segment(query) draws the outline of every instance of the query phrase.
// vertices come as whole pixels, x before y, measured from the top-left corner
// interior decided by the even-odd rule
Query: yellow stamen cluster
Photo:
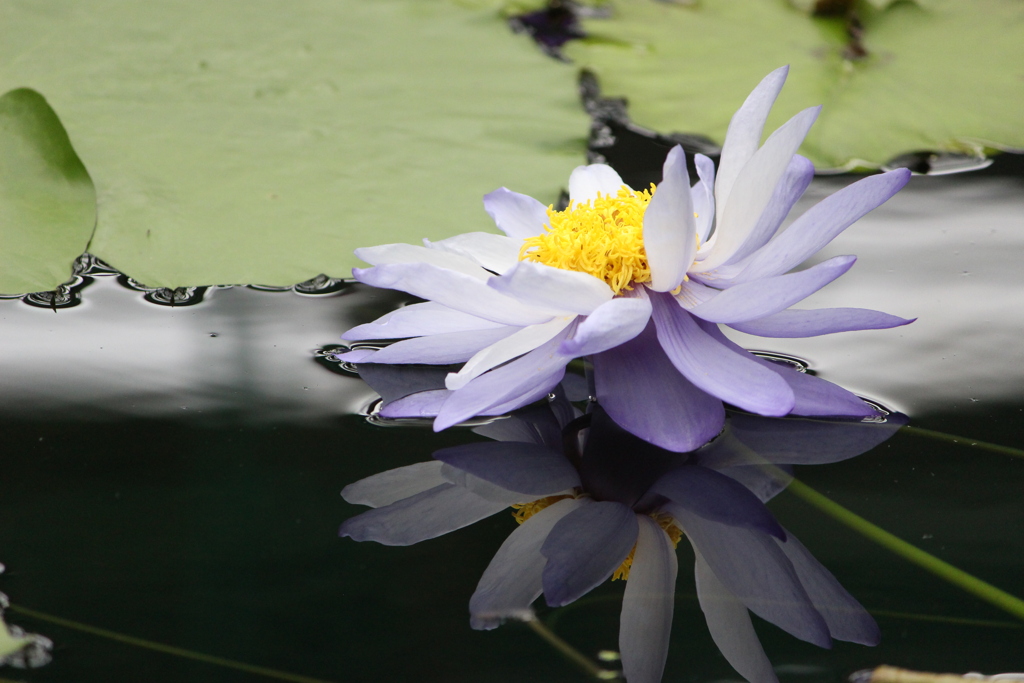
[[[556,211],[550,206],[547,212],[549,224],[544,233],[525,240],[520,253],[520,260],[537,262],[556,268],[587,273],[605,281],[615,293],[632,289],[631,284],[649,282],[651,278],[642,235],[643,215],[656,189],[652,183],[650,190],[634,191],[623,185],[615,196],[601,195],[596,199],[583,203],[572,202],[565,211]]]
[[[650,515],[662,528],[670,538],[674,549],[677,547],[683,535],[682,531],[674,522],[672,517],[664,513],[659,513]],[[637,545],[634,545],[628,556],[612,576],[612,580],[627,580],[630,572]]]
[[[520,525],[534,515],[553,504],[561,500],[574,497],[573,495],[564,494],[550,496],[527,503],[511,505],[514,510],[513,516]],[[651,513],[650,517],[659,524],[669,537],[674,549],[677,547],[683,536],[682,530],[674,523],[674,519],[666,513]],[[627,557],[612,576],[612,580],[628,580],[636,548],[635,544]]]
[[[527,503],[510,505],[514,510],[513,515],[517,522],[521,524],[534,515],[553,504],[564,499],[574,497],[570,495],[553,495]]]

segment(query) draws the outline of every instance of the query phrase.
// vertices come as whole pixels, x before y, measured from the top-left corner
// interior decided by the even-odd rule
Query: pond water
[[[347,329],[409,301],[408,297],[349,282],[323,281],[296,290],[269,291],[239,286],[180,293],[174,306],[152,303],[134,283],[98,268],[78,285],[76,306],[49,308],[14,299],[0,301],[0,428],[4,438],[0,527],[0,590],[12,600],[6,620],[53,639],[53,662],[39,669],[0,671],[0,678],[30,681],[468,681],[582,680],[585,676],[521,623],[482,633],[469,629],[467,602],[486,563],[516,523],[504,513],[443,537],[402,549],[337,538],[338,524],[363,509],[340,499],[341,487],[378,471],[427,460],[437,448],[480,439],[464,427],[433,435],[423,426],[387,427],[366,420],[376,394],[358,378],[315,356]],[[914,178],[905,190],[836,240],[819,258],[851,252],[860,256],[854,270],[807,302],[815,306],[865,306],[920,319],[909,327],[804,340],[734,338],[749,347],[801,357],[819,375],[910,416],[912,426],[967,437],[953,442],[904,431],[864,456],[832,465],[796,469],[802,481],[910,543],[1014,595],[1024,596],[1024,459],[970,445],[981,441],[1021,448],[1024,417],[1024,173],[1012,158],[981,174]],[[925,670],[992,673],[1024,669],[1024,622],[903,560],[785,492],[769,503],[774,513],[878,620],[883,636],[877,648],[840,643],[830,652],[802,642],[761,621],[759,635],[782,681],[834,681],[883,663]],[[683,543],[667,681],[739,680],[712,642],[693,591],[693,554]],[[622,582],[610,582],[564,609],[537,608],[544,622],[587,656],[616,648]],[[817,179],[793,215],[849,179]],[[80,627],[84,625],[182,650],[162,651]]]

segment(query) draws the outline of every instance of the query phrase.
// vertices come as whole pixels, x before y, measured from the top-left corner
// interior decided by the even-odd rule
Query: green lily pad
[[[604,94],[629,98],[631,116],[637,123],[663,132],[678,131],[706,134],[721,143],[733,112],[762,77],[777,66],[791,64],[790,76],[767,127],[769,132],[802,108],[822,104],[824,109],[801,151],[821,169],[876,167],[901,154],[919,150],[977,153],[983,148],[1024,149],[1024,6],[1017,0],[1000,0],[861,3],[857,6],[866,58],[851,61],[842,56],[849,42],[844,18],[812,18],[785,0],[704,0],[691,7],[643,0],[617,0],[613,19],[583,21],[592,39],[567,45],[564,51],[572,59],[598,73]]]
[[[92,181],[70,143],[68,136],[56,115],[41,95],[31,89],[15,89],[0,97],[0,294],[51,290],[68,279],[73,262],[86,248],[96,221],[96,200]]]
[[[494,230],[480,202],[482,195],[502,185],[552,201],[581,157],[587,122],[575,98],[575,69],[544,57],[525,36],[511,36],[495,7],[461,7],[447,0],[257,0],[240,5],[189,0],[143,3],[127,0],[11,0],[0,7],[0,90],[25,85],[44,93],[59,112],[96,185],[100,215],[90,251],[146,285],[167,287],[240,282],[287,285],[324,273],[343,277],[357,261],[351,253],[355,246],[443,237],[472,230]]]

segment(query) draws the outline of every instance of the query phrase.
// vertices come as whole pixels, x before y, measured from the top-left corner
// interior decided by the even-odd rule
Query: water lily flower
[[[694,549],[698,598],[715,642],[732,666],[751,683],[776,683],[776,677],[752,627],[749,611],[803,640],[828,648],[834,638],[873,646],[880,636],[873,619],[775,518],[763,503],[788,485],[787,464],[835,462],[864,452],[891,436],[904,421],[893,415],[884,425],[731,414],[722,436],[693,454],[679,454],[644,442],[615,424],[600,407],[581,417],[566,401],[555,401],[473,430],[498,441],[472,443],[438,450],[433,461],[390,470],[349,485],[341,492],[348,502],[375,508],[345,521],[339,535],[391,545],[409,545],[454,531],[513,506],[519,526],[498,549],[468,603],[473,628],[494,629],[506,618],[532,614],[531,605],[542,594],[550,607],[569,604],[612,577],[626,579],[620,622],[619,646],[625,677],[630,683],[659,683],[669,648],[677,571],[676,546],[685,535]]]
[[[504,235],[474,232],[419,246],[394,243],[355,251],[373,267],[353,270],[355,278],[372,286],[402,290],[426,300],[345,332],[344,340],[403,339],[381,350],[358,349],[339,357],[355,363],[463,364],[446,378],[446,393],[435,394],[437,431],[478,415],[505,412],[538,399],[559,382],[570,359],[592,357],[597,398],[615,421],[643,439],[678,453],[693,450],[720,432],[724,419],[724,402],[761,415],[866,416],[873,410],[851,393],[824,381],[762,360],[733,344],[719,326],[768,337],[801,337],[902,325],[912,321],[872,310],[849,308],[800,310],[791,307],[848,271],[856,257],[840,255],[803,270],[793,270],[862,216],[884,202],[906,184],[911,172],[901,169],[861,179],[818,203],[780,232],[782,222],[813,177],[812,163],[795,153],[817,115],[817,107],[800,112],[760,144],[764,123],[788,73],[785,67],[768,74],[731,119],[717,174],[709,157],[694,156],[698,180],[692,187],[683,149],[673,148],[664,163],[662,183],[646,191],[629,188],[609,165],[580,166],[569,176],[569,206],[562,212],[504,187],[484,197],[484,206]]]

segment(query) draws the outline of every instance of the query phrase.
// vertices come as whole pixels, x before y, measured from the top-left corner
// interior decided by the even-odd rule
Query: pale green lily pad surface
[[[592,40],[570,43],[564,51],[579,64],[598,72],[605,95],[628,97],[633,121],[660,131],[701,133],[721,143],[733,112],[762,77],[778,66],[791,64],[790,77],[768,124],[768,133],[802,108],[822,104],[825,108],[801,151],[821,169],[878,165],[911,150],[974,152],[981,147],[1024,148],[1024,4],[1017,0],[897,2],[880,11],[863,2],[858,6],[867,58],[852,62],[841,57],[848,40],[843,19],[811,18],[785,0],[704,0],[691,6],[640,0],[616,0],[613,19],[584,21]]]
[[[40,94],[28,89],[15,89],[0,97],[0,294],[51,290],[68,279],[73,261],[86,249],[96,221],[96,203],[93,185],[58,118]]]
[[[236,4],[182,0],[141,3],[130,0],[93,0],[77,3],[49,0],[16,0],[0,4],[0,92],[26,86],[43,93],[59,115],[97,187],[99,219],[90,251],[148,286],[173,286],[230,283],[294,284],[322,272],[344,277],[357,262],[351,250],[359,245],[441,238],[466,231],[495,229],[481,206],[481,195],[503,185],[551,202],[581,159],[587,121],[576,100],[573,68],[545,58],[525,36],[512,36],[494,8],[473,9],[441,0],[297,0],[285,3],[265,0]]]

